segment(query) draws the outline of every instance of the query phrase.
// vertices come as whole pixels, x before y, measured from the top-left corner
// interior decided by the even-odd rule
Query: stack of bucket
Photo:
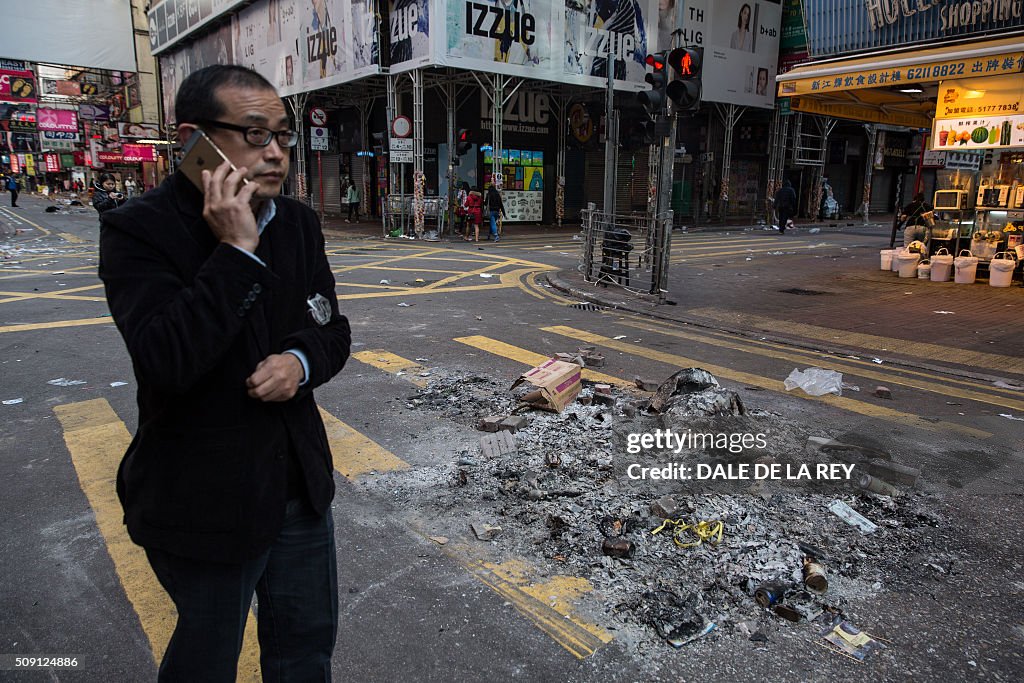
[[[921,258],[921,254],[902,249],[896,256],[897,267],[900,278],[912,278],[917,277],[917,268]]]

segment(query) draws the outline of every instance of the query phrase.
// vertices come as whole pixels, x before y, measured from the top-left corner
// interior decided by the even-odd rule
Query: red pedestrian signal
[[[667,84],[666,91],[667,97],[682,111],[695,111],[700,107],[701,89],[701,73],[703,53],[703,48],[680,47],[672,50],[668,56],[668,63],[678,77]]]

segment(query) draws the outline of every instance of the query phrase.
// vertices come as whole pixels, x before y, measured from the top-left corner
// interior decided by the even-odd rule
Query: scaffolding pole
[[[295,177],[296,181],[295,196],[299,201],[308,203],[307,182],[306,137],[306,126],[303,120],[309,93],[299,93],[287,97],[286,101],[291,109],[294,120],[299,133],[299,141],[295,148]]]
[[[864,184],[862,204],[863,223],[867,224],[869,220],[869,210],[870,204],[872,179],[877,142],[877,126],[874,124],[864,124],[864,128],[868,139],[868,153],[866,158]]]
[[[717,111],[724,125],[725,134],[719,196],[722,220],[726,217],[728,211],[729,193],[729,182],[731,171],[733,136],[736,123],[745,111],[746,107],[729,103],[725,105],[716,104]]]
[[[423,111],[424,89],[424,70],[418,68],[408,72],[412,82],[413,104],[413,209],[414,231],[418,239],[424,238],[425,220],[425,185],[424,162],[424,118]],[[433,240],[437,240],[437,235],[432,232],[428,237]]]
[[[566,113],[571,98],[564,95],[557,95],[553,97],[558,130],[556,164],[555,172],[556,178],[555,214],[557,225],[561,228],[565,213],[564,206],[565,168],[566,146]]]

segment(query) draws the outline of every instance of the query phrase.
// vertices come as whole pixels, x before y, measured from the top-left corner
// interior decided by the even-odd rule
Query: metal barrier
[[[385,236],[396,231],[401,235],[413,235],[415,230],[414,196],[393,194],[382,199],[383,211],[383,230]],[[432,232],[436,235],[442,233],[446,222],[447,214],[445,210],[446,198],[442,197],[428,197],[423,200],[424,214],[424,233],[428,234]]]
[[[607,287],[611,285],[636,294],[652,294],[662,301],[667,293],[668,268],[673,215],[672,210],[652,218],[648,213],[608,214],[596,209],[593,203],[581,211],[583,247],[579,267],[585,281]]]

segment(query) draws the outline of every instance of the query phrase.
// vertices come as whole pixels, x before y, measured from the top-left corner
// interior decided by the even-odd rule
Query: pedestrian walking
[[[482,211],[483,199],[481,194],[478,190],[473,190],[468,193],[466,204],[466,209],[467,219],[473,228],[474,236],[473,242],[478,242],[480,227],[482,220]],[[468,238],[468,227],[467,229],[467,240]]]
[[[122,193],[116,191],[116,182],[114,176],[109,173],[102,173],[98,182],[94,183],[94,190],[92,202],[94,208],[101,214],[105,212],[118,207],[125,203],[126,199]]]
[[[498,229],[498,224],[499,216],[503,218],[507,218],[501,195],[493,184],[488,188],[486,202],[488,211],[490,218],[490,232],[489,239],[493,239],[496,242],[500,241],[500,235]]]
[[[6,179],[6,188],[10,193],[11,197],[10,198],[12,208],[17,208],[17,199],[19,195],[19,184],[17,179],[13,173]]]
[[[775,194],[774,199],[775,208],[778,219],[778,225],[780,234],[785,234],[786,229],[793,226],[791,218],[797,207],[797,195],[789,179],[784,179],[782,185]]]
[[[467,204],[470,188],[469,183],[464,181],[457,193],[455,199],[455,210],[457,221],[457,229],[465,241],[469,241],[469,225],[467,208]]]
[[[348,216],[345,222],[351,222],[353,219],[353,212],[355,215],[355,220],[358,221],[359,215],[360,193],[355,184],[349,181],[348,187],[346,191],[346,201],[348,205]]]
[[[133,178],[129,176],[124,182],[124,186],[125,192],[127,199],[131,199],[135,196],[137,187],[136,183]]]
[[[118,471],[117,488],[130,538],[144,548],[153,572],[176,606],[177,622],[159,668],[160,681],[234,681],[244,629],[255,591],[262,674],[265,680],[329,681],[339,613],[332,500],[335,492],[327,435],[312,392],[342,370],[350,352],[350,325],[339,310],[319,219],[310,208],[279,193],[289,168],[289,151],[300,139],[274,86],[254,71],[237,65],[214,65],[192,72],[178,88],[175,105],[178,139],[185,143],[201,129],[233,163],[202,171],[202,190],[179,171],[132,202],[101,214],[100,271],[112,316],[127,346],[138,384],[138,428]]]
[[[913,196],[912,201],[903,208],[900,218],[904,223],[904,236],[903,245],[905,249],[912,241],[924,241],[927,234],[927,228],[934,223],[932,211],[933,207],[925,201],[924,192],[918,192]]]

